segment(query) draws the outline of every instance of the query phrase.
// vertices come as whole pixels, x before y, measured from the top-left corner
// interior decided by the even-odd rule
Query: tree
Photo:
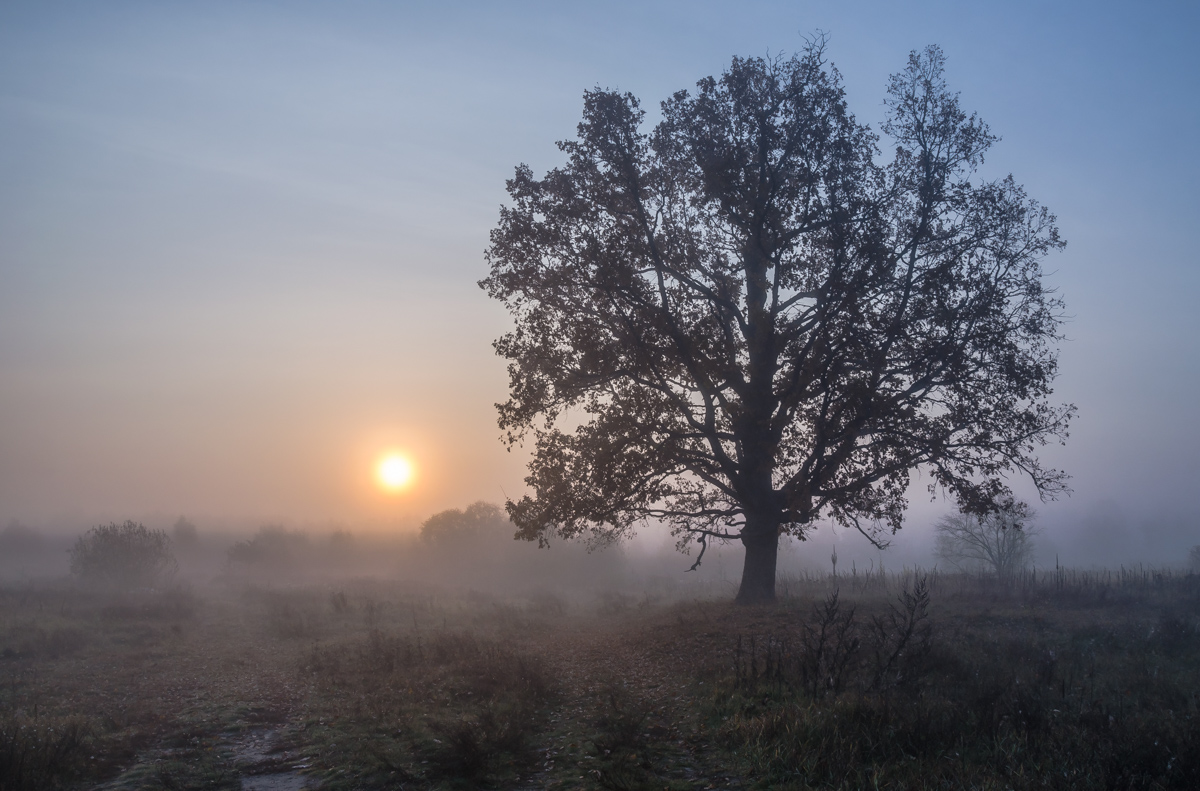
[[[1064,490],[1065,475],[1038,463],[1035,449],[1064,437],[1074,407],[1049,404],[1062,304],[1042,283],[1041,258],[1062,246],[1053,216],[1010,178],[974,182],[975,172],[995,138],[975,115],[967,115],[944,83],[942,52],[929,47],[889,81],[885,132],[894,144],[894,156],[881,164],[877,135],[849,114],[838,72],[826,63],[823,38],[789,59],[736,58],[720,79],[708,78],[662,103],[662,121],[647,134],[637,98],[606,90],[587,91],[577,139],[558,143],[568,162],[539,180],[524,164],[517,168],[487,252],[490,274],[479,284],[514,314],[516,327],[494,343],[509,363],[510,399],[499,406],[499,424],[510,446],[533,436],[527,495],[506,505],[521,538],[543,541],[550,534],[614,541],[648,519],[667,522],[685,551],[691,542],[741,540],[746,554],[738,601],[773,600],[779,535],[803,536],[820,517],[855,527],[876,544],[901,527],[911,475],[919,469],[970,513],[988,513],[1008,495],[1007,476],[1025,473],[1045,499]]]
[[[935,555],[962,571],[985,569],[992,571],[1002,580],[1009,580],[1019,570],[1025,567],[1032,558],[1033,547],[1031,537],[1036,531],[1029,525],[1033,514],[1022,504],[1009,504],[997,511],[980,515],[964,513],[947,515],[936,523]]]
[[[181,515],[174,524],[172,531],[172,537],[176,546],[189,549],[194,548],[198,543],[198,531],[196,525]]]
[[[237,542],[226,551],[229,564],[284,566],[297,561],[297,556],[307,549],[308,541],[304,533],[297,531],[290,531],[279,525],[267,525],[260,528],[254,536],[247,540]]]
[[[507,517],[497,506],[483,501],[479,501],[469,505],[465,510],[449,509],[430,516],[422,525],[420,535],[422,541],[429,545],[451,548],[460,548],[476,544],[490,536],[501,536],[509,526]]]
[[[26,526],[16,519],[12,519],[0,533],[0,552],[6,555],[15,555],[35,552],[42,549],[46,543],[45,539],[35,530]]]
[[[70,552],[70,573],[85,582],[118,588],[152,587],[163,581],[176,570],[177,565],[170,548],[170,541],[165,531],[148,529],[142,524],[127,520],[121,525],[114,523],[94,527],[78,538]]]

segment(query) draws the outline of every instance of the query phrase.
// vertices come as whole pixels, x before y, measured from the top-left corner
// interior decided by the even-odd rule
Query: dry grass
[[[870,649],[848,659],[848,682],[814,689],[803,669],[817,662],[810,636],[826,619],[823,612],[778,611],[759,626],[757,672],[748,671],[735,646],[733,667],[716,673],[707,711],[710,732],[737,757],[747,778],[763,788],[1200,788],[1200,587],[1197,578],[1121,572],[1045,580],[998,590],[985,580],[955,577],[934,580],[930,643],[901,650],[897,661],[913,665],[896,677],[905,683],[879,685],[880,652]],[[888,627],[906,604],[895,599],[896,579],[860,598],[860,607],[881,612]],[[877,613],[864,640],[879,639]]]
[[[430,592],[362,581],[299,589],[239,588],[100,596],[55,587],[0,589],[0,788],[239,788],[241,777],[260,772],[306,774],[326,788],[484,788],[1200,788],[1200,578],[1136,570],[1086,574],[1057,570],[1001,588],[984,579],[930,574],[922,593],[913,574],[788,579],[778,606],[751,610],[720,602],[655,603],[644,596],[611,595],[584,607],[543,592],[524,600]]]
[[[515,780],[532,762],[531,746],[554,694],[543,662],[505,642],[467,632],[436,630],[385,631],[373,626],[365,635],[314,646],[300,670],[315,681],[306,709],[306,728],[312,741],[322,744],[321,763],[339,776],[333,786],[384,786],[399,779],[434,784],[474,786]]]
[[[89,736],[87,725],[77,718],[32,718],[11,714],[0,722],[0,788],[10,791],[18,791],[57,788],[83,774],[86,744]]]

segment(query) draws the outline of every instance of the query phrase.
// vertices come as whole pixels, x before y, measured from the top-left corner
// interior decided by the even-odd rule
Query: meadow
[[[504,596],[376,579],[260,584],[232,579],[206,586],[102,594],[61,582],[9,583],[0,590],[0,789],[23,789],[573,789],[923,789],[1195,789],[1200,783],[1200,576],[1138,568],[1088,572],[1057,569],[1025,574],[1006,586],[986,577],[919,572],[794,576],[779,581],[780,602],[765,608],[736,607],[725,596],[669,598],[613,591],[574,599],[549,592]]]

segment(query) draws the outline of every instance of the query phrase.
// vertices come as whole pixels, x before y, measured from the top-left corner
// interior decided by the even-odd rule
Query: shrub
[[[170,549],[170,541],[164,531],[147,529],[144,525],[128,520],[120,525],[114,523],[94,527],[78,539],[70,552],[70,569],[72,575],[86,582],[127,589],[153,586],[165,580],[175,572],[177,565]]]
[[[738,636],[734,656],[735,685],[742,691],[754,695],[798,689],[813,701],[839,696],[848,689],[861,693],[883,693],[905,687],[917,692],[921,678],[930,671],[928,659],[932,649],[932,630],[929,613],[930,599],[928,582],[923,575],[904,587],[894,601],[888,602],[882,613],[868,618],[865,625],[857,619],[855,605],[844,606],[837,588],[813,607],[809,621],[801,626],[796,637],[775,634]]]

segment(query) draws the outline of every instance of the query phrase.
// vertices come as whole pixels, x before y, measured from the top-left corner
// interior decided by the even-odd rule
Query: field
[[[100,788],[121,789],[595,788],[600,789],[915,788],[1200,788],[1200,577],[1152,571],[1074,572],[1060,570],[1025,576],[1006,587],[975,577],[913,573],[784,579],[777,606],[748,610],[720,600],[664,600],[613,593],[582,601],[543,593],[524,598],[423,589],[369,579],[298,587],[247,585],[101,595],[59,585],[27,583],[0,589],[0,789]]]

